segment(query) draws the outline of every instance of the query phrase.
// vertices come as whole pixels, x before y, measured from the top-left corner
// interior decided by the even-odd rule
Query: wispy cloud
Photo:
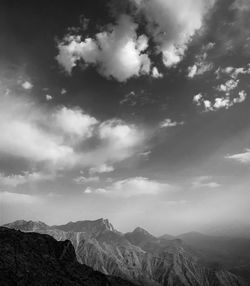
[[[220,187],[220,184],[214,181],[213,181],[211,176],[199,176],[201,177],[197,177],[193,180],[192,184],[193,188],[216,188]]]
[[[168,118],[164,120],[160,123],[160,128],[174,127],[180,125],[184,125],[184,122],[182,121],[178,122],[176,121],[172,121],[172,120]]]
[[[129,178],[122,180],[117,181],[113,183],[109,186],[105,188],[99,188],[95,189],[87,188],[87,193],[96,193],[114,196],[116,197],[116,196],[124,198],[128,198],[132,197],[150,195],[158,195],[158,194],[170,191],[173,188],[168,184],[164,183],[160,183],[156,181],[143,177],[132,177],[134,178]]]
[[[47,174],[40,172],[35,172],[31,173],[27,172],[25,172],[21,174],[9,175],[5,175],[1,173],[0,174],[0,185],[14,187],[25,184],[29,183],[33,183],[46,180],[50,180],[54,179],[54,175],[52,174]]]
[[[97,176],[95,176],[89,177],[80,176],[75,178],[74,179],[73,181],[78,184],[85,184],[89,183],[98,182],[100,178]]]
[[[250,163],[250,149],[246,149],[246,151],[244,152],[231,155],[228,155],[224,157],[227,159],[231,159],[237,161],[241,163],[248,164]]]
[[[18,193],[3,191],[5,192],[0,192],[0,202],[6,204],[32,204],[40,200],[36,197],[31,195]]]

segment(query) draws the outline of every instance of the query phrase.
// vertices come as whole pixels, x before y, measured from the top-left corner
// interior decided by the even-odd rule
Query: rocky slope
[[[54,226],[46,229],[36,230],[42,233],[46,233],[51,235],[58,240],[70,239],[76,251],[78,261],[106,274],[118,276],[133,281],[138,281],[143,285],[183,286],[235,286],[244,285],[244,282],[235,275],[220,269],[216,269],[203,265],[192,251],[184,245],[180,239],[169,240],[157,238],[141,228],[136,228],[132,233],[123,234],[115,230],[111,224],[106,220],[101,219],[94,221],[73,222],[60,226]],[[15,223],[6,226],[13,228],[17,227]],[[20,224],[17,228],[21,229]]]
[[[77,262],[73,246],[70,241],[57,241],[49,235],[34,233],[26,233],[8,228],[0,227],[0,285],[3,286],[41,286],[60,286],[117,286],[121,285],[128,286],[133,286],[133,284],[119,278],[109,277],[88,267]]]

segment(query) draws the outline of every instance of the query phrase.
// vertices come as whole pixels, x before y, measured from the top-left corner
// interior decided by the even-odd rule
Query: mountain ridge
[[[78,261],[106,274],[117,276],[132,281],[138,281],[144,285],[183,286],[191,286],[195,285],[200,286],[232,286],[245,285],[243,281],[235,275],[227,271],[220,268],[215,269],[200,262],[198,258],[180,239],[176,239],[168,240],[155,237],[145,230],[139,227],[130,233],[123,234],[114,229],[108,220],[102,219],[92,221],[83,221],[73,222],[63,225],[48,227],[48,229],[35,230],[41,233],[49,234],[59,241],[67,239],[71,241],[75,249]],[[22,228],[20,224],[16,225],[15,222],[6,226],[11,228],[16,227]]]

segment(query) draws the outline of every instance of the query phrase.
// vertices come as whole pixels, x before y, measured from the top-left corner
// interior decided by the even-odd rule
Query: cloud
[[[45,97],[47,101],[49,101],[53,99],[54,98],[50,95],[48,94],[47,93]]]
[[[76,178],[75,177],[73,181],[78,184],[83,184],[97,182],[99,181],[99,177],[98,176],[88,177],[80,176]]]
[[[26,90],[29,90],[33,88],[33,86],[31,82],[27,81],[26,81],[22,83],[22,87]]]
[[[67,93],[67,90],[64,88],[62,88],[60,92],[61,95],[63,95]]]
[[[231,80],[227,80],[224,84],[219,85],[217,88],[217,90],[223,92],[228,93],[233,90],[238,86],[239,82],[239,80],[233,79],[229,79]]]
[[[148,75],[154,78],[160,78],[163,76],[153,64],[154,60],[150,56],[161,54],[163,64],[168,67],[176,66],[183,58],[190,42],[196,31],[202,28],[204,17],[217,0],[209,0],[204,2],[203,0],[154,0],[150,1],[146,0],[130,0],[130,10],[127,5],[121,5],[122,9],[117,9],[115,1],[110,5],[111,9],[110,14],[114,17],[115,24],[111,23],[102,27],[98,27],[99,31],[93,37],[86,36],[86,27],[78,32],[72,32],[64,36],[62,40],[58,42],[58,54],[55,58],[68,74],[71,74],[73,68],[81,62],[85,64],[80,67],[94,66],[101,75],[109,79],[112,78],[120,82],[124,82],[133,77],[138,77],[142,75]],[[211,68],[210,64],[204,65],[198,69],[200,73]],[[145,33],[140,32],[138,23],[144,23]]]
[[[246,149],[246,151],[242,153],[239,153],[231,155],[228,155],[224,158],[228,159],[231,159],[237,161],[241,163],[248,164],[250,163],[250,149]]]
[[[215,45],[215,44],[210,42],[206,45],[202,47],[201,54],[197,55],[195,58],[196,60],[193,66],[188,67],[188,76],[189,78],[193,78],[197,76],[202,75],[207,72],[213,69],[214,65],[211,63],[207,61],[208,53],[208,51],[212,49]]]
[[[180,125],[183,125],[184,123],[183,121],[179,122],[173,121],[170,119],[168,118],[164,120],[160,123],[160,128],[173,127]]]
[[[244,67],[239,67],[237,68],[230,66],[223,68],[218,68],[216,72],[217,78],[218,79],[220,79],[222,75],[226,75],[235,80],[237,80],[240,75],[245,75],[250,74],[250,64],[249,64]]]
[[[63,42],[59,43],[58,46],[59,53],[56,58],[60,65],[69,73],[71,73],[72,69],[77,63],[77,61],[82,60],[86,66],[92,65],[96,66],[99,73],[108,78],[112,77],[121,82],[123,82],[132,77],[141,75],[142,74],[149,74],[151,62],[147,54],[143,52],[148,48],[148,38],[143,34],[138,37],[137,36],[136,30],[138,26],[133,21],[131,17],[127,15],[121,15],[118,20],[116,25],[109,25],[106,31],[96,34],[94,38],[87,38],[83,40],[78,36],[66,35]]]
[[[54,175],[52,174],[47,174],[39,172],[35,172],[31,173],[27,172],[23,172],[22,174],[9,175],[7,176],[2,173],[0,173],[0,185],[6,186],[15,187],[19,185],[23,185],[24,184],[37,182],[46,180],[50,180],[54,178]]]
[[[205,99],[203,94],[200,93],[194,96],[193,99],[194,104],[198,106],[202,107],[205,112],[212,111],[216,111],[222,109],[228,109],[236,104],[237,104],[241,103],[245,101],[247,97],[247,93],[243,90],[238,93],[238,96],[232,98],[227,92],[225,96],[223,96],[214,98],[213,103],[211,100]]]
[[[4,191],[5,192],[0,192],[0,203],[7,204],[32,204],[38,201],[38,198],[34,196],[25,194],[15,193]]]
[[[0,155],[24,160],[33,164],[33,166],[42,166],[53,169],[70,168],[77,166],[90,167],[106,164],[110,167],[114,162],[118,162],[131,156],[143,147],[143,142],[145,138],[144,132],[134,125],[125,122],[118,119],[114,119],[101,122],[78,107],[69,108],[64,106],[58,107],[51,107],[47,105],[38,105],[32,97],[15,96],[13,93],[7,96],[0,95],[1,102],[0,109],[0,131],[1,135],[0,146]],[[91,139],[96,144],[90,144]]]
[[[151,150],[146,150],[148,151],[141,152],[139,155],[143,157],[148,158],[149,156],[152,152]]]
[[[122,180],[117,181],[113,183],[108,187],[104,189],[97,189],[93,190],[88,188],[88,193],[101,193],[107,195],[116,196],[126,198],[149,195],[157,195],[161,193],[168,192],[171,188],[171,186],[165,183],[159,183],[159,182],[142,177],[133,177],[135,178],[130,178]]]
[[[83,138],[87,138],[91,137],[93,133],[94,127],[98,122],[94,117],[92,117],[85,113],[79,108],[71,108],[63,107],[59,109],[53,114],[55,121],[56,126],[66,133],[66,134],[79,136],[79,137]]]
[[[104,164],[90,168],[89,172],[90,174],[101,173],[107,173],[112,172],[114,171],[114,167],[106,164]]]
[[[209,176],[202,176],[195,178],[195,179],[192,184],[193,188],[216,188],[221,187],[219,186],[221,185],[216,182],[210,180],[213,179]]]
[[[205,1],[201,0],[179,0],[175,1],[169,0],[154,0],[150,1],[144,0],[139,1],[137,0],[132,0],[135,4],[140,12],[145,16],[146,20],[147,31],[151,36],[156,45],[157,50],[162,54],[163,63],[168,67],[174,66],[180,62],[184,56],[185,52],[192,37],[198,29],[199,30],[202,26],[204,17],[208,12],[215,2],[214,0]]]
[[[232,9],[237,9],[241,11],[246,11],[250,10],[250,4],[248,0],[235,0],[231,6]]]
[[[152,77],[157,78],[162,78],[163,76],[163,74],[161,73],[159,73],[158,69],[155,67],[153,67],[152,72]]]

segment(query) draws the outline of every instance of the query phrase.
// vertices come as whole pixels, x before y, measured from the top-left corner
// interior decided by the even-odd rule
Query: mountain
[[[250,285],[250,239],[240,238],[233,238],[221,236],[215,236],[207,235],[196,232],[190,232],[178,236],[185,244],[192,248],[196,255],[200,257],[202,261],[209,265],[214,265],[216,264],[221,265],[225,268],[234,273],[242,276],[248,280]]]
[[[77,262],[73,246],[70,241],[57,241],[49,235],[34,233],[26,233],[8,228],[0,227],[0,285],[5,286],[45,286],[43,285],[53,286],[117,286],[121,285],[126,286],[134,286],[129,282],[118,278],[107,276],[88,267]]]
[[[169,240],[155,237],[145,230],[141,228],[136,228],[133,232],[129,233],[123,234],[115,230],[108,220],[101,219],[94,221],[85,221],[71,222],[65,225],[59,225],[35,231],[48,234],[59,240],[70,240],[75,248],[78,261],[106,274],[120,277],[142,285],[183,286],[234,286],[245,285],[243,281],[234,274],[224,270],[220,267],[215,267],[204,263],[197,253],[185,245],[180,238]],[[13,224],[8,224],[7,227],[12,227]],[[18,228],[22,229],[21,224]]]
[[[240,221],[237,220],[232,223],[226,223],[209,226],[209,225],[203,227],[202,232],[210,235],[217,236],[224,236],[236,238],[242,237],[240,238],[246,238],[250,239],[250,229],[249,224],[245,223],[245,224]]]
[[[167,234],[165,234],[161,236],[158,238],[161,239],[171,240],[175,238],[175,236]]]
[[[98,235],[98,233],[101,233],[107,230],[108,231],[112,231],[114,232],[115,230],[111,223],[106,219],[101,218],[101,219],[96,220],[94,221],[90,221],[88,220],[84,221],[70,222],[64,225],[55,225],[50,228],[55,229],[57,229],[65,231],[80,232],[85,232],[89,234]]]
[[[44,223],[40,221],[35,222],[30,220],[31,221],[20,220],[18,220],[14,222],[9,224],[6,224],[6,228],[7,227],[14,229],[26,231],[31,231],[44,230],[49,229],[49,226]]]
[[[131,243],[135,245],[139,245],[143,243],[147,243],[148,242],[157,240],[158,239],[142,228],[138,227],[137,227],[133,232],[127,233],[126,232],[125,236]]]

